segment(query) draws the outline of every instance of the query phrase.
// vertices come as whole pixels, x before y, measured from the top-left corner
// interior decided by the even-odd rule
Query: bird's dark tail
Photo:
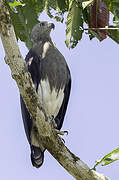
[[[36,167],[37,168],[38,168],[43,164],[44,160],[44,152],[42,152],[40,148],[35,146],[31,146],[31,159],[32,165]]]

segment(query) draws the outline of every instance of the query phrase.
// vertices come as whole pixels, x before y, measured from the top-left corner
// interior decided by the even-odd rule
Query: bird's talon
[[[63,135],[67,134],[68,136],[68,131],[61,131],[57,129],[55,129],[55,132],[58,134],[63,136]]]
[[[64,134],[68,135],[68,131],[64,131],[63,130]]]
[[[62,138],[63,143],[65,144],[65,140]]]

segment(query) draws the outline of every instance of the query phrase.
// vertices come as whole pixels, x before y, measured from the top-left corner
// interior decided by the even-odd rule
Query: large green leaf
[[[78,42],[82,37],[83,29],[82,31],[83,27],[83,23],[82,12],[82,7],[80,6],[80,2],[78,5],[77,1],[73,0],[72,1],[70,0],[69,8],[69,12],[67,17],[66,26],[67,24],[66,31],[66,45],[70,48],[74,48]]]

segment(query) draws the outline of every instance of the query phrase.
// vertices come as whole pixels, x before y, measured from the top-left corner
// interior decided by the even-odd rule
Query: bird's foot
[[[50,116],[49,118],[51,123],[52,121],[52,124],[55,130],[56,134],[62,135],[62,136],[66,134],[67,135],[68,135],[68,131],[61,131],[57,129],[58,127],[56,122],[54,118],[54,116]]]
[[[51,122],[53,126],[56,130],[57,126],[57,125],[55,121],[54,116],[50,116],[49,118],[50,120],[50,124]]]
[[[61,139],[65,145],[65,141],[62,137]]]
[[[61,131],[57,129],[55,129],[56,134],[58,134],[62,136],[66,134],[67,135],[68,135],[68,131]],[[64,144],[65,142],[65,141],[62,137],[61,139],[63,142]]]

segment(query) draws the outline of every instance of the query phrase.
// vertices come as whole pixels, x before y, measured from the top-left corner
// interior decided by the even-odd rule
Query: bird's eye
[[[41,26],[44,26],[46,24],[43,22],[42,21]]]

